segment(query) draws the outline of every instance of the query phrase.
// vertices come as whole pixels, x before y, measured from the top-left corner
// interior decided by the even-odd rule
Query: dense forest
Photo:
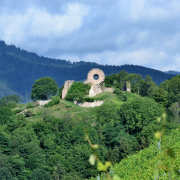
[[[157,85],[150,76],[144,77],[138,74],[130,73],[121,70],[119,73],[106,76],[105,81],[105,86],[115,88],[114,93],[108,92],[97,95],[94,99],[106,98],[104,104],[98,107],[90,108],[86,108],[78,106],[73,103],[74,98],[82,99],[82,101],[88,100],[86,91],[89,87],[79,82],[72,85],[68,92],[69,93],[66,99],[60,99],[62,88],[59,89],[59,95],[52,97],[52,101],[45,106],[39,106],[34,103],[22,104],[18,104],[19,100],[18,96],[4,96],[0,101],[0,179],[15,180],[45,180],[72,179],[76,180],[85,179],[92,179],[99,174],[96,165],[92,166],[88,161],[91,154],[95,152],[101,162],[109,161],[115,164],[113,171],[117,173],[119,177],[126,179],[126,171],[129,167],[133,169],[132,164],[137,162],[139,171],[139,180],[146,172],[147,168],[143,169],[144,173],[141,172],[141,165],[143,163],[133,159],[137,152],[148,152],[143,156],[146,160],[144,167],[148,164],[148,158],[150,159],[156,152],[152,143],[154,143],[154,134],[162,129],[162,123],[156,120],[166,112],[166,124],[163,125],[165,136],[172,138],[171,132],[173,131],[177,133],[176,129],[180,123],[180,107],[179,103],[180,93],[180,75],[176,76]],[[89,145],[85,140],[85,130],[91,139],[92,144],[98,144],[98,148],[93,152]],[[131,88],[132,92],[121,91],[123,84],[127,81],[131,83]],[[147,171],[150,179],[154,179],[153,174],[153,168],[151,168],[151,172]],[[178,150],[174,144],[174,151]],[[157,155],[163,152],[158,150]],[[176,138],[177,143],[180,143],[178,138]],[[179,163],[177,166],[178,170],[180,169]]]
[[[93,68],[98,68],[103,70],[106,75],[110,75],[115,73],[119,73],[122,69],[129,73],[133,73],[140,74],[144,78],[149,74],[157,84],[159,84],[167,79],[171,78],[176,75],[169,74],[156,70],[140,66],[130,65],[123,65],[119,66],[111,65],[101,65],[94,62],[94,63],[82,61],[78,62],[72,62],[64,60],[47,58],[42,56],[38,56],[37,54],[28,52],[13,45],[6,45],[5,41],[0,41],[0,97],[12,94],[18,94],[21,98],[23,102],[30,102],[30,95],[29,97],[31,91],[32,85],[37,79],[44,77],[51,77],[55,79],[59,86],[59,87],[63,85],[66,80],[70,80],[81,81],[86,80],[88,72]]]

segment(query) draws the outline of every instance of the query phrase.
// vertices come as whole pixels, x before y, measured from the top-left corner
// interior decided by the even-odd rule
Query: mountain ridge
[[[168,74],[179,75],[180,73],[180,72],[171,70],[167,71],[164,72]]]
[[[134,73],[141,74],[145,79],[145,76],[150,75],[157,84],[159,84],[165,80],[174,77],[175,75],[170,74],[157,70],[141,66],[135,65],[123,65],[119,66],[113,65],[102,65],[95,63],[82,61],[78,62],[72,62],[64,60],[58,59],[56,60],[51,58],[47,58],[42,56],[38,56],[36,53],[32,53],[16,47],[15,45],[6,45],[5,41],[0,41],[0,78],[6,88],[2,88],[0,85],[0,98],[6,95],[14,93],[20,95],[24,101],[30,100],[30,95],[32,84],[39,78],[47,76],[51,77],[55,79],[59,86],[62,86],[66,80],[70,80],[81,81],[86,79],[89,71],[94,68],[98,68],[103,70],[106,75],[118,73],[123,69],[129,73]],[[3,89],[7,89],[6,91]]]

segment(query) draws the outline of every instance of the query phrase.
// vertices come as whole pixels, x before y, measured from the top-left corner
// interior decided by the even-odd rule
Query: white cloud
[[[179,31],[180,27],[180,23],[179,19],[180,15],[180,1],[178,0],[115,0],[111,1],[107,0],[54,0],[53,3],[48,0],[33,0],[26,4],[24,0],[18,0],[18,6],[13,0],[9,0],[3,5],[2,0],[0,3],[0,39],[5,40],[6,43],[15,45],[32,52],[35,52],[41,55],[74,61],[87,61],[96,62],[102,64],[114,64],[118,65],[129,64],[139,65],[164,70],[172,69],[173,70],[180,70],[179,58],[180,50],[180,35]],[[14,3],[12,7],[10,5]]]
[[[150,67],[155,69],[164,71],[173,70],[179,71],[180,67],[180,55],[178,54],[177,54],[173,57],[167,54],[163,51],[157,51],[152,48],[143,48],[145,49],[141,49],[129,52],[130,51],[115,52],[109,51],[105,51],[101,53],[91,53],[80,56],[72,55],[67,55],[65,54],[60,57],[61,59],[65,59],[73,61],[78,61],[82,60],[83,61],[94,62],[102,64],[119,65],[129,64],[145,66],[146,67]]]
[[[92,53],[86,54],[80,57],[74,55],[68,56],[64,55],[60,57],[62,58],[66,58],[71,59],[75,61],[85,60],[91,62],[95,62],[103,64],[119,65],[128,64],[141,65],[148,66],[150,61],[156,59],[162,59],[166,57],[166,55],[162,52],[156,53],[152,48],[148,48],[146,49],[142,49],[136,50],[131,52],[127,51],[118,52],[114,51],[105,51],[101,53]],[[156,63],[157,62],[154,62],[154,67]]]
[[[33,7],[27,9],[24,14],[19,13],[15,12],[12,14],[8,14],[4,12],[0,16],[0,24],[2,25],[0,31],[1,36],[0,38],[4,40],[8,43],[17,43],[23,41],[27,38],[43,38],[50,39],[65,36],[75,31],[81,27],[83,20],[84,16],[88,15],[89,9],[89,8],[83,5],[80,5],[76,3],[77,4],[70,4],[66,5],[66,13],[64,14],[52,14],[48,13],[45,9],[40,9],[36,7],[31,8]]]
[[[122,13],[126,12],[126,18],[135,22],[145,19],[148,21],[149,20],[156,20],[154,21],[160,20],[164,20],[167,18],[171,18],[176,16],[180,14],[179,10],[180,6],[180,1],[176,0],[170,0],[172,1],[166,0],[155,0],[157,1],[150,0],[152,1],[146,0],[129,0],[131,1],[123,0],[119,0],[119,8],[124,12]],[[121,7],[125,7],[124,9]]]

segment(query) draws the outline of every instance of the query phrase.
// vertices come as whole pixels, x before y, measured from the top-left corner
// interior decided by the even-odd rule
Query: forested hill
[[[164,73],[170,74],[179,75],[180,73],[180,72],[176,71],[169,70],[171,71],[167,71]]]
[[[55,79],[59,86],[62,86],[66,80],[73,80],[78,81],[85,80],[89,71],[93,68],[99,68],[103,70],[107,76],[114,73],[119,73],[122,69],[130,73],[134,73],[141,74],[145,78],[146,75],[150,75],[157,84],[159,84],[163,81],[167,79],[171,78],[175,75],[165,73],[160,71],[140,66],[130,65],[114,66],[116,65],[102,65],[95,63],[81,61],[72,63],[69,61],[57,59],[59,60],[39,56],[35,53],[28,52],[17,47],[13,45],[6,45],[5,41],[0,41],[0,98],[7,95],[14,93],[20,95],[25,102],[29,97],[31,91],[32,85],[38,79],[44,76],[48,76]]]

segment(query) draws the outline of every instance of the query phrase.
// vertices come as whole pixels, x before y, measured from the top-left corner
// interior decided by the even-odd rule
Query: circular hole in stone
[[[99,78],[99,76],[100,75],[96,74],[93,76],[94,80],[98,80]]]

